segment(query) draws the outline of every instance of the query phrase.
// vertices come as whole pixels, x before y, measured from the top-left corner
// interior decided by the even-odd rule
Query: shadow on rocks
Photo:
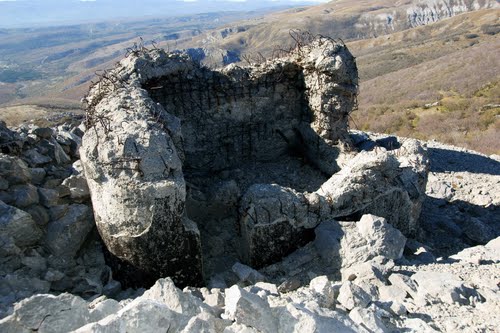
[[[430,172],[463,172],[480,173],[492,175],[500,175],[500,162],[484,156],[470,152],[459,151],[437,148],[428,148],[428,152],[430,161]]]
[[[479,245],[484,245],[489,241],[500,236],[500,207],[496,205],[491,205],[487,207],[475,205],[465,201],[458,200],[448,201],[427,196],[424,202],[420,219],[421,232],[417,238],[421,242],[432,247],[435,257],[447,257],[461,251],[466,248]]]

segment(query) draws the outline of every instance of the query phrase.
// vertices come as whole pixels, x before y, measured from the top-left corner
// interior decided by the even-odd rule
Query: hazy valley
[[[274,13],[264,11],[194,15],[184,17],[139,21],[132,20],[51,28],[44,28],[0,30],[0,105],[3,119],[12,124],[29,119],[40,111],[44,115],[79,110],[80,102],[96,72],[113,66],[133,45],[143,43],[145,47],[157,47],[169,50],[189,49],[206,64],[213,67],[232,62],[257,63],[277,55],[295,41],[290,36],[290,31],[305,31],[344,40],[357,60],[360,78],[359,110],[352,114],[351,127],[370,131],[391,133],[423,139],[433,139],[478,150],[488,154],[500,152],[496,142],[500,141],[499,94],[500,61],[496,55],[499,51],[500,13],[497,1],[453,1],[442,4],[423,1],[371,1],[357,2],[342,0],[311,7],[302,7]]]

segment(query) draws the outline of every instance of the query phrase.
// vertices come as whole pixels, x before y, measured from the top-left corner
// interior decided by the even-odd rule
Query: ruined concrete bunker
[[[415,232],[426,180],[426,161],[423,148],[411,140],[401,143],[398,149],[390,151],[382,148],[358,153],[348,129],[348,116],[356,104],[358,79],[355,61],[345,45],[327,38],[318,38],[282,57],[257,65],[243,67],[232,65],[219,70],[206,68],[182,53],[167,53],[162,50],[135,50],[108,72],[91,88],[87,97],[87,129],[81,149],[82,160],[89,185],[98,230],[111,253],[156,277],[172,276],[180,285],[198,285],[203,283],[203,273],[212,274],[239,260],[258,268],[272,263],[311,240],[315,228],[321,221],[364,213],[372,213],[385,217],[407,235]]]

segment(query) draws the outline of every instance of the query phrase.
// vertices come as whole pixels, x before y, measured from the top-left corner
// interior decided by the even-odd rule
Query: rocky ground
[[[78,146],[81,141],[82,129],[78,123],[52,129],[27,127],[11,130],[0,124],[0,285],[0,329],[4,332],[123,332],[440,332],[496,332],[500,326],[500,156],[487,156],[434,142],[427,143],[431,167],[425,200],[420,220],[421,229],[415,239],[407,239],[382,218],[366,215],[358,221],[327,221],[317,226],[315,240],[277,263],[258,271],[237,262],[232,253],[222,266],[230,269],[207,278],[207,287],[178,289],[169,278],[161,279],[148,289],[124,289],[106,264],[100,238],[95,230],[88,192],[79,161]],[[216,241],[229,241],[225,235],[212,238]],[[218,255],[225,256],[224,246],[219,246]]]

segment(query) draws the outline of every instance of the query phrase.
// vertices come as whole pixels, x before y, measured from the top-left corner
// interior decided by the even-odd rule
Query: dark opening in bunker
[[[302,68],[293,63],[277,64],[273,70],[255,78],[235,67],[229,75],[207,69],[181,70],[146,82],[142,85],[154,102],[160,103],[167,112],[181,119],[184,154],[183,171],[187,186],[186,210],[188,217],[197,223],[201,236],[205,276],[227,270],[237,261],[241,260],[238,219],[239,220],[238,202],[249,187],[255,184],[276,184],[303,192],[314,192],[331,176],[321,172],[308,158],[307,146],[302,135],[304,128],[309,128],[313,118],[307,98]],[[311,230],[298,233],[293,244],[297,248],[312,240],[314,234]]]

